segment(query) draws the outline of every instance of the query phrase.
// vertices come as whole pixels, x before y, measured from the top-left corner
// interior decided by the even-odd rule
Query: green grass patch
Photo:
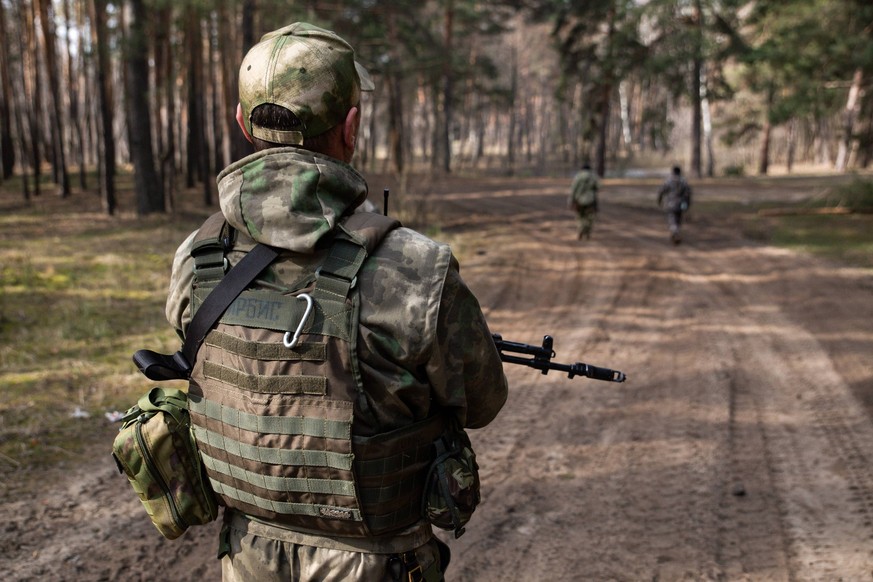
[[[834,187],[817,196],[798,204],[800,208],[823,209],[850,212],[846,214],[798,214],[773,217],[768,220],[768,239],[771,244],[802,251],[855,266],[873,269],[873,180],[856,178],[851,181]]]
[[[770,244],[803,251],[848,264],[873,269],[873,214],[854,214],[850,215],[804,215],[779,217],[770,224]]]
[[[129,214],[109,218],[101,213],[93,193],[77,193],[66,201],[46,194],[28,204],[22,204],[12,182],[0,187],[0,401],[0,473],[42,466],[80,455],[108,425],[105,413],[125,410],[152,384],[137,372],[130,356],[140,347],[173,352],[180,344],[163,315],[173,254],[178,245],[201,221],[208,211],[176,216],[154,216],[138,219]],[[122,198],[128,209],[133,200]]]
[[[867,213],[873,212],[873,179],[868,179],[857,178],[846,184],[840,185],[833,188],[824,195],[812,201],[813,205],[831,208],[843,208],[850,209],[856,212]]]
[[[812,254],[852,266],[873,269],[873,179],[854,178],[810,196],[788,201],[769,198],[765,189],[761,193],[761,198],[750,203],[727,200],[701,201],[694,210],[710,217],[736,216],[740,218],[743,235],[748,239]]]

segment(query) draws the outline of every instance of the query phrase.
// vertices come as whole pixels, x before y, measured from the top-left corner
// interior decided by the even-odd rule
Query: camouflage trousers
[[[667,211],[667,217],[668,225],[671,235],[675,235],[679,233],[682,222],[683,213],[680,209],[676,211]]]
[[[578,227],[577,238],[581,240],[583,238],[590,238],[595,220],[596,216],[596,209],[592,206],[588,206],[584,207],[578,207],[576,210]]]
[[[277,528],[255,522],[243,522],[237,518],[225,523],[228,547],[228,552],[222,559],[222,582],[280,582],[348,582],[353,581],[396,582],[397,565],[392,569],[390,562],[396,558],[396,554],[359,552],[348,549],[321,547],[292,542],[284,535],[274,533]],[[440,542],[432,535],[429,540],[413,550],[418,564],[427,575],[423,580],[443,581],[440,565]],[[410,578],[404,576],[400,579],[405,581]]]

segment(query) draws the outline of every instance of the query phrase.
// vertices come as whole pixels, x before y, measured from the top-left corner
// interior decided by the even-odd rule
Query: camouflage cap
[[[271,142],[292,145],[301,145],[304,138],[314,137],[342,122],[351,107],[358,105],[361,91],[373,90],[374,86],[365,68],[355,61],[353,48],[335,33],[307,23],[298,22],[266,34],[244,57],[239,73],[239,98],[246,128],[252,136]],[[252,125],[251,114],[256,107],[266,103],[271,103],[287,108],[301,120],[303,127],[301,131],[281,131]]]

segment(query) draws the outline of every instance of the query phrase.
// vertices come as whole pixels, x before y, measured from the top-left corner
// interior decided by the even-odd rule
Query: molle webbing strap
[[[351,421],[334,420],[297,416],[265,416],[257,414],[246,413],[220,404],[210,400],[189,396],[189,406],[191,411],[220,422],[231,427],[256,433],[267,434],[300,435],[324,438],[343,439],[349,439],[351,431]]]
[[[289,492],[304,492],[355,497],[355,490],[354,481],[350,480],[303,478],[277,477],[253,472],[237,466],[232,465],[201,452],[201,456],[206,467],[211,470],[239,480],[268,491]]]
[[[295,503],[284,502],[267,499],[238,489],[213,479],[211,483],[215,493],[265,510],[285,515],[301,515],[313,517],[321,517],[328,513],[338,513],[353,521],[362,521],[360,510],[351,508],[339,507],[317,504]]]
[[[267,464],[278,465],[320,467],[342,470],[352,470],[353,455],[349,454],[318,450],[298,449],[280,449],[246,444],[201,427],[196,427],[195,432],[197,440],[214,448],[224,450],[229,454],[246,460],[263,462]]]
[[[340,419],[299,415],[268,415],[246,412],[195,395],[190,398],[190,408],[193,415],[219,421],[224,428],[223,434],[205,429],[202,423],[194,423],[194,431],[214,491],[228,500],[251,507],[250,511],[260,510],[280,516],[314,518],[334,517],[353,523],[363,521],[357,502],[356,489],[352,471],[353,454],[329,451],[332,442],[345,442],[350,446],[352,418],[350,406]],[[242,431],[258,435],[287,435],[293,437],[309,437],[302,442],[310,442],[306,449],[284,446],[267,447],[241,442],[238,438]],[[287,474],[272,474],[253,468],[265,464],[289,467]],[[240,460],[256,461],[254,466]]]
[[[212,379],[256,393],[293,394],[317,396],[324,396],[327,391],[327,378],[322,376],[286,375],[275,375],[265,376],[248,374],[206,360],[204,364],[204,377]]]
[[[218,330],[213,330],[206,338],[205,345],[219,349],[242,357],[264,361],[290,361],[294,360],[323,362],[326,358],[326,349],[323,343],[301,342],[291,351],[281,342],[262,342],[248,341],[229,334],[224,333]],[[295,301],[296,305],[301,302]]]

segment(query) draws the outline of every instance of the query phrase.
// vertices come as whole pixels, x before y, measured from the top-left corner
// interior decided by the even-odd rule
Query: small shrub
[[[840,207],[847,208],[857,211],[869,212],[873,210],[873,179],[868,179],[856,178],[852,182],[837,186],[828,193],[825,198],[825,206],[830,207]]]

